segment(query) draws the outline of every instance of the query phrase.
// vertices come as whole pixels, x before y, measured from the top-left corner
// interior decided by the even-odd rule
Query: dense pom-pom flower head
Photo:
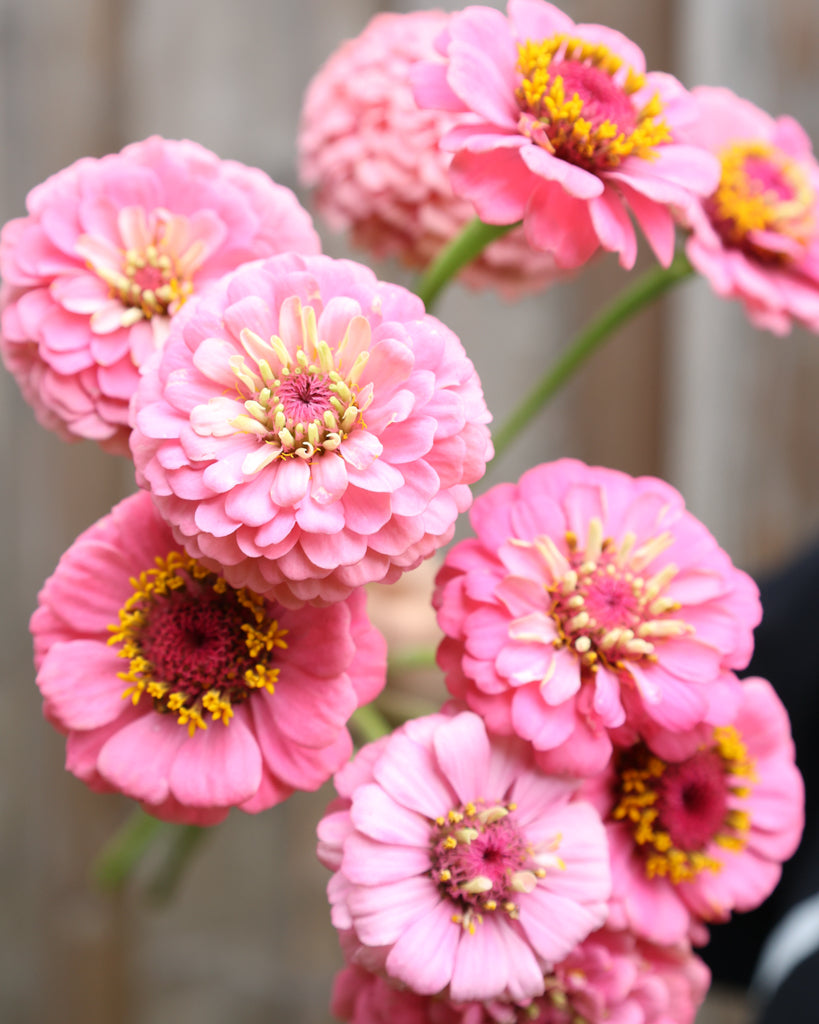
[[[457,1003],[445,998],[419,995],[405,988],[395,988],[388,980],[355,964],[348,965],[336,976],[330,1008],[338,1019],[353,1024],[580,1024],[691,1024],[708,988],[711,972],[687,946],[660,947],[638,939],[631,932],[602,929],[581,943],[545,977],[545,994],[521,1004],[498,1001]]]
[[[401,287],[379,282],[368,268],[352,262],[290,255],[243,267],[212,287],[176,324],[157,363],[144,373],[136,399],[132,447],[139,481],[151,490],[160,509],[189,553],[220,572],[234,586],[248,586],[288,604],[342,600],[356,587],[371,581],[392,582],[451,538],[457,516],[471,504],[470,484],[481,477],[491,450],[486,407],[477,375],[455,334],[424,311],[422,301]]]
[[[434,601],[445,637],[437,653],[449,690],[485,717],[492,731],[518,734],[532,742],[545,769],[588,775],[604,769],[612,750],[612,733],[626,744],[659,728],[682,732],[725,712],[739,700],[739,683],[729,670],[745,667],[751,655],[754,627],[762,616],[756,585],[736,567],[704,526],[686,510],[681,495],[667,483],[565,459],[532,468],[515,484],[497,485],[477,500],[470,516],[477,537],[461,541],[450,552],[439,574]]]
[[[141,802],[147,811],[163,819],[206,825],[223,819],[233,805],[254,813],[281,802],[295,790],[316,790],[347,760],[353,747],[345,725],[355,708],[375,698],[385,682],[386,644],[367,618],[363,592],[328,609],[288,610],[246,589],[236,590],[181,551],[146,493],[127,498],[76,540],[42,589],[31,626],[45,716],[68,737],[66,767],[96,791],[119,791]]]
[[[685,247],[689,260],[720,296],[740,300],[754,325],[781,335],[789,332],[794,321],[819,332],[819,169],[807,134],[791,116],[775,118],[725,88],[703,87],[692,90],[700,111],[699,119],[685,131],[691,141],[713,152],[720,160],[722,172],[718,188],[701,204],[691,222],[692,232]]]
[[[300,178],[313,192],[317,210],[335,230],[351,230],[354,243],[381,258],[393,255],[409,266],[424,267],[476,216],[472,203],[453,194],[448,171],[452,156],[439,148],[438,142],[450,129],[469,120],[469,116],[445,111],[419,109],[413,97],[408,71],[417,61],[436,58],[434,41],[447,24],[448,15],[440,11],[417,11],[404,14],[386,13],[377,14],[359,36],[344,43],[313,78],[304,101],[299,138]],[[460,280],[472,288],[494,287],[509,298],[547,286],[558,273],[551,255],[531,249],[520,228],[493,242],[460,273]]]
[[[7,222],[0,237],[2,329],[0,351],[41,423],[66,439],[91,438],[116,453],[128,454],[128,405],[144,362],[164,341],[170,320],[191,295],[243,262],[282,252],[318,253],[321,247],[309,216],[289,189],[275,183],[260,170],[222,159],[194,142],[151,137],[100,159],[84,158],[56,174],[28,193],[28,216]]]
[[[507,17],[495,9],[473,5],[452,17],[437,46],[445,59],[422,63],[411,73],[418,105],[472,115],[470,122],[452,128],[441,144],[454,154],[450,175],[455,193],[470,200],[486,223],[509,224],[522,220],[531,246],[551,252],[559,266],[572,269],[583,264],[600,249],[617,252],[624,268],[634,266],[637,243],[629,212],[639,224],[661,263],[669,264],[673,256],[675,227],[671,208],[687,209],[695,195],[708,195],[715,187],[720,173],[716,159],[706,151],[678,140],[678,129],[696,116],[693,100],[678,81],[666,73],[646,72],[645,59],[639,47],[620,33],[601,25],[577,24],[545,0],[509,0]]]
[[[650,747],[642,743],[615,753],[608,771],[587,783],[584,791],[606,818],[612,854],[613,894],[610,925],[630,928],[656,942],[675,942],[689,935],[699,942],[708,938],[702,923],[725,921],[734,910],[751,911],[770,895],[779,880],[782,863],[795,853],[804,825],[804,787],[797,767],[787,712],[768,681],[756,677],[742,681],[742,703],[730,724],[698,729],[686,736],[656,733]]]
[[[423,996],[443,992],[455,1001],[507,998],[521,1001],[545,992],[544,972],[605,921],[610,882],[607,849],[599,816],[590,805],[574,799],[577,781],[550,777],[536,769],[530,748],[516,739],[490,740],[480,719],[469,711],[452,716],[436,715],[411,721],[390,737],[363,752],[335,777],[340,797],[319,825],[319,857],[335,874],[328,887],[336,928],[353,934],[353,960],[374,967]]]

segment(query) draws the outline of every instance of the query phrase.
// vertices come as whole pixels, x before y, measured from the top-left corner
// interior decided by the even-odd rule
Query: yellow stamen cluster
[[[555,154],[587,167],[615,167],[627,156],[634,155],[646,159],[654,159],[656,147],[671,140],[671,133],[665,120],[657,120],[663,109],[659,95],[655,94],[639,111],[635,111],[636,127],[626,132],[608,118],[596,125],[583,116],[584,104],[578,92],[567,96],[563,77],[549,71],[554,58],[595,67],[611,78],[620,73],[619,86],[628,97],[645,86],[645,76],[636,73],[602,44],[588,42],[582,39],[561,34],[539,43],[529,40],[519,45],[517,69],[523,76],[515,95],[522,110],[534,118],[537,131],[522,125],[536,142]]]
[[[112,296],[116,297],[128,308],[123,314],[121,320],[122,326],[130,326],[143,318],[150,319],[155,315],[165,315],[176,312],[193,292],[193,283],[180,277],[170,256],[162,252],[154,245],[150,245],[142,252],[131,250],[125,251],[122,270],[118,272],[105,267],[98,267],[95,272],[110,287]],[[146,271],[154,271],[163,283],[153,288],[144,288],[138,282],[137,277]]]
[[[112,634],[107,643],[121,646],[117,656],[129,660],[128,670],[117,674],[128,684],[122,695],[136,706],[144,693],[153,701],[156,710],[176,714],[178,724],[187,726],[190,735],[207,727],[206,714],[227,726],[233,715],[233,704],[243,702],[252,691],[263,689],[273,694],[280,670],[269,663],[269,658],[276,648],[287,649],[287,630],[280,629],[277,622],[266,617],[264,598],[245,588],[236,590],[185,553],[172,551],[164,558],[156,557],[156,567],[144,571],[130,581],[134,590],[119,612],[119,623],[108,627]],[[223,678],[195,695],[175,687],[173,682],[156,678],[156,670],[144,653],[140,637],[157,601],[188,586],[191,581],[204,585],[217,595],[231,593],[237,604],[247,612],[250,620],[241,625],[248,658],[256,661],[239,676],[239,668],[227,669]]]
[[[646,750],[642,762],[619,770],[619,800],[611,813],[612,820],[630,822],[634,842],[645,850],[644,868],[647,878],[666,877],[674,884],[690,881],[704,870],[720,871],[722,862],[701,850],[684,850],[674,846],[670,834],[659,821],[658,785],[669,765]],[[714,730],[714,748],[723,762],[723,770],[731,782],[726,782],[726,791],[745,798],[751,792],[747,782],[754,780],[754,767],[736,730],[732,727],[721,727]],[[751,822],[748,812],[727,809],[722,828],[713,838],[713,843],[737,853],[744,847]]]
[[[517,804],[486,804],[482,801],[466,803],[461,810],[454,809],[435,819],[432,837],[433,858],[436,863],[431,875],[444,893],[461,905],[462,910],[452,915],[451,920],[473,935],[483,920],[483,913],[501,912],[513,920],[519,917],[519,909],[513,897],[515,893],[530,893],[540,880],[546,877],[546,866],[564,869],[566,864],[554,853],[563,837],[556,837],[552,849],[538,850],[535,863],[535,851],[525,844],[513,828],[506,831],[502,844],[509,861],[501,878],[492,879],[482,869],[481,853],[477,855],[468,869],[469,857],[464,860],[456,851],[466,855],[473,843],[482,839],[500,825],[516,808]]]
[[[241,394],[252,394],[243,401],[246,412],[230,422],[236,430],[257,435],[267,443],[259,456],[250,456],[243,468],[246,473],[256,472],[277,458],[295,456],[308,460],[320,452],[336,450],[360,419],[362,413],[372,400],[372,387],[359,389],[360,378],[369,358],[370,324],[363,316],[353,317],[335,353],[318,335],[315,312],[312,306],[302,307],[297,298],[291,301],[301,322],[303,342],[293,356],[280,337],[274,335],[267,341],[248,328],[241,330],[240,341],[252,365],[241,355],[232,356],[230,361]],[[295,386],[310,387],[314,385],[326,392],[326,407],[319,416],[309,421],[295,420],[287,412],[285,392]],[[346,349],[353,344],[359,351],[346,374],[340,370]]]
[[[802,167],[772,146],[760,141],[731,144],[720,155],[722,170],[720,184],[710,203],[712,214],[724,236],[732,244],[749,246],[748,233],[755,231],[767,231],[786,236],[804,245],[814,236],[816,229],[814,211],[816,196],[809,180]],[[779,176],[789,195],[784,197],[749,172],[748,162],[756,160],[768,165]],[[757,247],[756,254],[774,260],[788,259],[781,255]]]

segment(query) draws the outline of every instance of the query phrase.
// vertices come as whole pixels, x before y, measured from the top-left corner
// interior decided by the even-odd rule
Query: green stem
[[[679,251],[668,268],[655,267],[645,273],[623,292],[581,332],[513,412],[493,437],[496,460],[501,456],[517,436],[542,409],[550,399],[581,365],[585,360],[610,334],[651,301],[694,272],[684,252]]]
[[[357,709],[352,715],[349,723],[355,735],[364,743],[373,741],[392,732],[392,727],[373,702]]]
[[[192,825],[175,826],[171,839],[171,846],[162,865],[156,874],[149,890],[150,895],[157,903],[166,903],[173,895],[193,855],[211,829]]]
[[[419,669],[435,668],[436,662],[436,647],[416,647],[410,649],[389,654],[388,661],[388,670],[392,673],[397,673]]]
[[[476,217],[450,242],[423,274],[415,289],[416,293],[423,301],[428,312],[431,310],[440,292],[451,279],[465,266],[478,256],[488,244],[510,231],[517,224],[503,225],[488,225]]]
[[[124,885],[145,853],[163,831],[169,830],[172,826],[153,817],[138,808],[106,844],[97,858],[92,868],[93,876],[101,887],[110,890],[117,890]]]

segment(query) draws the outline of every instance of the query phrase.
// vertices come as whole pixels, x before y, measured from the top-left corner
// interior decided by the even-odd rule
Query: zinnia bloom
[[[681,732],[725,712],[739,700],[738,682],[728,670],[746,666],[761,612],[756,585],[730,561],[703,524],[686,511],[681,495],[661,479],[636,477],[567,459],[533,468],[517,483],[496,486],[477,500],[470,517],[477,536],[454,546],[439,573],[434,601],[445,637],[437,654],[451,692],[485,717],[491,730],[517,734],[532,742],[545,769],[591,775],[605,767],[612,750],[610,732],[624,728],[633,739],[658,727]]]
[[[414,100],[408,71],[417,61],[435,58],[434,40],[447,24],[448,15],[440,11],[417,11],[404,14],[378,13],[359,36],[344,43],[313,78],[305,98],[299,137],[300,177],[313,190],[317,210],[336,231],[351,229],[354,243],[381,258],[394,255],[411,267],[426,267],[475,215],[470,201],[453,196],[448,170],[452,156],[438,148],[438,142],[448,130],[470,119],[466,115],[436,110],[420,110]],[[462,271],[459,279],[472,288],[496,287],[509,298],[550,284],[557,272],[552,256],[530,248],[521,228],[488,245],[479,257]]]
[[[309,217],[290,190],[273,182],[260,170],[222,159],[195,143],[153,137],[100,159],[81,159],[32,190],[27,198],[28,216],[7,222],[0,237],[0,274],[3,279],[0,352],[42,424],[66,439],[91,438],[113,452],[128,454],[128,406],[144,362],[164,342],[170,320],[192,294],[245,261],[287,251],[318,253],[320,244]]]
[[[234,587],[248,586],[290,605],[341,600],[356,587],[371,581],[391,582],[451,538],[456,517],[472,503],[468,485],[481,477],[492,448],[486,423],[490,420],[476,372],[454,333],[425,312],[420,299],[400,287],[379,282],[369,269],[352,262],[292,255],[273,258],[231,273],[193,304],[172,330],[160,360],[144,374],[136,398],[132,447],[140,483],[150,488],[161,511],[189,553],[223,575]]]
[[[384,685],[386,644],[367,618],[362,592],[331,608],[290,611],[246,589],[235,589],[181,551],[146,493],[125,499],[75,541],[43,588],[31,624],[45,716],[67,736],[67,768],[96,791],[120,791],[140,801],[148,812],[168,820],[207,825],[223,819],[232,805],[254,813],[282,801],[295,790],[317,790],[351,755],[351,739],[344,725],[357,706],[371,701]]]
[[[581,1021],[585,1024],[691,1024],[708,988],[711,974],[706,966],[687,946],[661,947],[639,940],[630,932],[603,929],[590,935],[545,977],[545,994],[523,1004],[498,1001],[457,1003],[445,998],[420,995],[389,983],[386,979],[355,964],[346,965],[335,978],[331,1006],[333,1015],[350,1024],[576,1024]]]
[[[658,943],[676,942],[690,933],[699,942],[708,937],[700,922],[725,921],[733,910],[746,911],[756,908],[774,890],[781,873],[781,864],[796,851],[804,825],[804,788],[795,757],[787,712],[767,680],[751,677],[742,683],[742,702],[731,724],[694,732],[686,750],[679,736],[667,737],[671,745],[659,754],[644,744],[616,751],[609,769],[598,779],[590,780],[584,791],[606,817],[612,857],[613,897],[609,925],[628,927]]]
[[[725,88],[699,87],[693,91],[701,117],[685,131],[687,139],[710,150],[720,159],[722,175],[718,186],[691,218],[692,232],[685,247],[689,260],[720,296],[741,300],[753,324],[780,335],[788,333],[794,320],[819,332],[819,170],[808,135],[792,117],[775,118]]]
[[[544,0],[509,0],[507,17],[493,9],[475,5],[453,16],[437,45],[446,60],[419,64],[411,73],[418,105],[471,115],[469,122],[452,128],[442,141],[443,148],[454,153],[450,176],[455,194],[470,199],[486,223],[507,224],[522,220],[531,246],[551,252],[560,267],[573,268],[583,264],[600,248],[618,253],[623,267],[634,266],[637,243],[629,212],[641,227],[658,259],[666,265],[672,260],[675,230],[671,207],[688,208],[694,195],[708,195],[716,186],[720,169],[709,152],[679,141],[678,129],[697,115],[692,99],[679,82],[667,73],[646,73],[644,56],[638,46],[618,32],[600,25],[576,24],[564,13]]]
[[[336,872],[328,887],[335,926],[352,932],[360,948],[354,958],[382,966],[385,974],[423,996],[443,992],[455,1001],[507,998],[520,1002],[545,992],[544,973],[605,920],[610,881],[607,850],[599,817],[588,804],[572,799],[577,781],[550,777],[535,768],[530,748],[516,740],[490,741],[480,719],[468,711],[451,717],[436,715],[410,722],[335,776],[340,797],[319,825],[319,859]]]

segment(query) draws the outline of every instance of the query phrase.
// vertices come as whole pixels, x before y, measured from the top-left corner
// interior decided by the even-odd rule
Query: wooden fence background
[[[9,1024],[140,1024],[326,1022],[329,981],[339,958],[322,891],[327,877],[313,857],[314,827],[329,793],[300,797],[258,818],[237,814],[211,839],[170,907],[152,908],[133,889],[114,898],[88,886],[88,865],[105,839],[130,810],[119,798],[94,796],[62,770],[63,742],[42,720],[31,667],[27,623],[39,587],[73,537],[133,487],[129,466],[86,445],[65,446],[39,428],[7,374],[0,375],[0,684],[3,696],[0,726],[0,1019]],[[409,9],[423,4],[341,0],[0,0],[0,220],[23,214],[27,189],[82,155],[101,155],[152,133],[195,139],[222,155],[264,167],[277,180],[294,186],[294,142],[301,95],[311,74],[342,39],[358,32],[377,9]],[[803,331],[783,340],[753,331],[739,308],[718,302],[702,282],[689,282],[674,298],[643,314],[601,351],[488,480],[514,479],[526,464],[567,454],[634,472],[658,473],[676,484],[741,566],[764,572],[795,554],[819,534],[819,444],[814,415],[819,387],[819,344]],[[729,85],[774,113],[794,113],[819,142],[819,7],[810,0],[627,0],[566,0],[564,7],[576,20],[603,21],[626,32],[644,46],[650,67],[675,71],[685,82]],[[463,339],[482,373],[488,400],[499,421],[595,307],[624,284],[625,277],[609,258],[588,269],[572,286],[508,307],[490,296],[468,297],[456,287],[440,305],[439,314]],[[390,592],[380,604],[397,608],[402,596]],[[423,631],[429,614],[422,611],[413,629]]]

